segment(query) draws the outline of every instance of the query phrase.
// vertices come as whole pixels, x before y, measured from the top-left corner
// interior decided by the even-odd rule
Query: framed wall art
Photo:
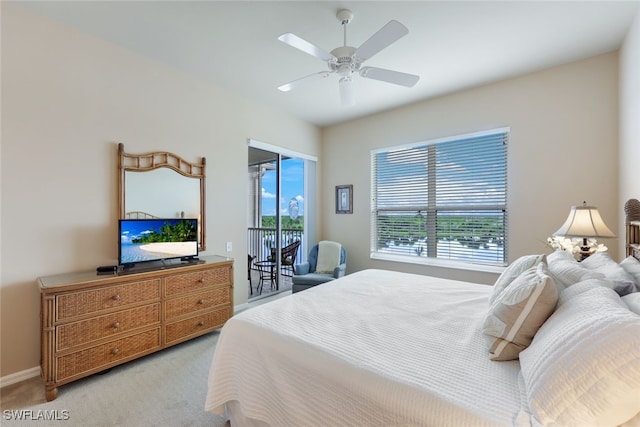
[[[340,185],[336,187],[336,214],[353,214],[353,185]]]

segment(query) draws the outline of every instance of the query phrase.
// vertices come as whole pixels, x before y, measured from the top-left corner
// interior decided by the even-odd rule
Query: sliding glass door
[[[309,243],[315,241],[315,159],[252,140],[249,142],[248,159],[249,199],[247,217],[248,279],[248,298],[254,298],[290,290],[293,265],[305,261]]]

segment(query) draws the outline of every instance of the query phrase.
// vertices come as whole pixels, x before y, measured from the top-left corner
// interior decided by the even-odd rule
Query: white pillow
[[[598,279],[587,279],[577,283],[566,289],[562,291],[559,295],[558,302],[558,306],[564,304],[569,299],[575,296],[594,288],[601,287],[610,288],[608,279],[603,278]]]
[[[560,291],[574,284],[587,279],[604,278],[604,274],[589,270],[582,266],[575,259],[572,254],[560,250],[556,250],[546,258],[549,270],[554,280]]]
[[[566,251],[560,250],[556,250],[547,256],[546,259],[548,263],[552,262],[563,261],[574,263],[579,265],[578,262],[572,253]]]
[[[635,282],[637,291],[640,291],[640,261],[633,256],[629,256],[622,261],[619,265],[628,273],[634,277]]]
[[[639,315],[640,315],[640,292],[636,292],[624,296],[623,295],[622,300],[627,306],[631,311]]]
[[[492,343],[489,351],[491,360],[512,360],[517,359],[520,352],[530,344],[536,332],[549,316],[553,313],[558,297],[558,291],[552,279],[546,269],[546,264],[542,262],[522,273],[498,295],[485,318],[483,326],[483,333],[495,338]]]
[[[608,252],[600,252],[592,255],[582,261],[581,265],[592,271],[601,273],[612,282],[607,286],[612,288],[621,296],[628,294],[636,290],[635,278],[630,274],[620,265],[612,259]]]
[[[522,273],[532,267],[535,266],[545,259],[545,254],[539,255],[526,255],[519,258],[512,263],[503,271],[494,284],[489,301],[489,305],[491,305],[502,291]]]
[[[520,363],[530,409],[536,422],[542,425],[582,426],[617,426],[627,421],[640,412],[640,318],[625,307],[620,298],[611,288],[595,287],[564,300],[538,331],[529,347],[520,354]]]
[[[316,266],[316,273],[323,274],[334,274],[334,269],[340,265],[341,249],[341,244],[330,241],[320,241],[318,244],[318,252]]]

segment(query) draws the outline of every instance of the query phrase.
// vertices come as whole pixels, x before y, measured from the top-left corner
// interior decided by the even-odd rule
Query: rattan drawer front
[[[190,318],[182,321],[167,324],[165,328],[165,344],[170,344],[175,341],[200,334],[207,331],[222,327],[226,320],[230,318],[232,313],[230,306],[222,309],[217,310]]]
[[[216,268],[192,273],[176,275],[166,278],[166,288],[165,292],[166,296],[171,296],[202,289],[213,286],[218,286],[231,284],[231,269],[227,267],[222,268]]]
[[[207,292],[194,294],[184,297],[166,300],[165,305],[165,320],[169,320],[183,315],[199,311],[226,304],[228,305],[230,300],[230,287],[215,288]]]
[[[160,279],[154,279],[145,281],[129,283],[123,285],[66,294],[56,296],[56,320],[61,320],[116,307],[124,307],[130,304],[158,300],[160,299]]]
[[[85,344],[103,338],[126,332],[133,329],[160,323],[160,303],[156,303],[145,306],[121,311],[107,315],[90,319],[66,324],[56,327],[56,347],[57,351],[64,350],[79,345]]]
[[[73,376],[78,375],[90,370],[111,364],[120,360],[159,348],[160,344],[160,329],[158,328],[117,340],[57,358],[56,381],[60,381]]]

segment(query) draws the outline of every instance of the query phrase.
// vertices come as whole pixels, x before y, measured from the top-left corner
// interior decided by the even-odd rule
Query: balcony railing
[[[248,254],[253,257],[256,261],[267,260],[271,253],[271,249],[276,247],[276,228],[253,228],[248,228],[247,241]],[[281,229],[281,248],[297,240],[303,242],[304,230],[300,229]],[[302,263],[306,257],[303,250],[299,249],[296,255],[295,264]]]

